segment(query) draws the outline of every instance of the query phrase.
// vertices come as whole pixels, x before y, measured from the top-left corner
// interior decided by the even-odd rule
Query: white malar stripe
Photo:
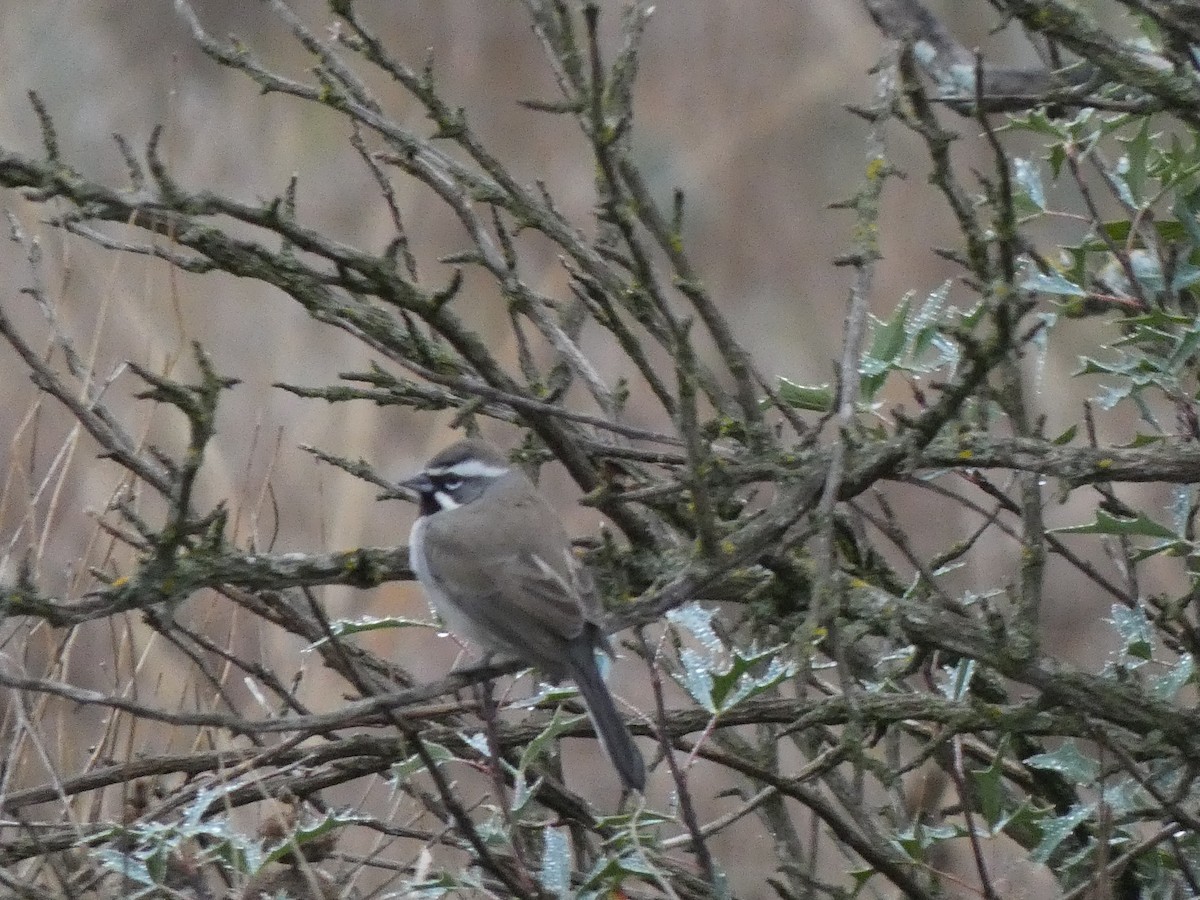
[[[451,465],[427,468],[424,473],[431,477],[443,477],[449,475],[461,478],[494,478],[504,476],[511,471],[508,467],[489,464],[477,459],[467,459]]]
[[[442,511],[447,511],[459,508],[462,505],[456,501],[447,493],[443,491],[436,491],[434,496]]]

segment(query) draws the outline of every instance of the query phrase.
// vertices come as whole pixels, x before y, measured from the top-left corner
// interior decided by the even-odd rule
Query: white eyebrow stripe
[[[450,475],[465,479],[478,477],[487,478],[496,478],[507,474],[511,471],[508,467],[492,465],[476,459],[467,459],[449,466],[431,467],[426,469],[425,474],[432,477],[442,477]]]

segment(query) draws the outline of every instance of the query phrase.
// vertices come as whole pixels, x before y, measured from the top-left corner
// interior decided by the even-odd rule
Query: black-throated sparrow
[[[492,446],[478,439],[465,439],[435,455],[419,474],[400,483],[418,493],[420,508],[410,536],[410,563],[438,615],[452,632],[492,654],[512,657],[540,669],[553,682],[569,677],[577,684],[600,740],[625,786],[642,791],[645,784],[645,765],[600,674],[595,657],[596,648],[613,653],[602,626],[603,614],[589,575],[572,553],[569,538],[559,517],[527,477]]]

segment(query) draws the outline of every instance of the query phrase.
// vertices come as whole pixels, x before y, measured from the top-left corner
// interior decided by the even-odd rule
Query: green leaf
[[[298,826],[288,838],[268,851],[260,866],[277,861],[291,853],[297,845],[302,845],[319,839],[337,829],[350,825],[371,821],[367,817],[352,815],[330,813],[309,825]]]
[[[781,377],[777,389],[781,400],[795,408],[822,413],[830,411],[833,407],[834,393],[829,384],[825,383],[820,385],[802,385]]]
[[[700,644],[705,652],[701,652],[694,647],[684,646],[679,653],[682,671],[673,677],[699,705],[715,715],[726,711],[750,698],[770,689],[786,678],[794,676],[796,669],[794,664],[781,662],[782,646],[761,650],[752,645],[748,650],[726,647],[712,628],[713,612],[694,603],[667,614],[673,624],[684,626]]]
[[[133,856],[108,848],[97,848],[91,852],[91,856],[99,861],[105,868],[118,873],[124,878],[149,886],[155,886],[159,884],[150,873],[145,863]]]
[[[1111,410],[1119,403],[1133,394],[1134,386],[1131,382],[1116,386],[1102,386],[1094,399],[1097,405],[1104,410]]]
[[[1131,17],[1134,23],[1144,38],[1148,41],[1150,45],[1156,48],[1162,47],[1163,43],[1163,34],[1158,25],[1150,15],[1143,13],[1133,13]]]
[[[1114,815],[1119,817],[1133,811],[1144,811],[1147,806],[1154,803],[1153,795],[1148,791],[1134,778],[1123,778],[1113,783],[1107,780],[1104,787],[1104,800]]]
[[[1042,108],[1033,110],[1026,115],[1018,116],[1014,115],[1009,120],[1000,130],[1009,128],[1026,131],[1047,137],[1064,139],[1070,135],[1070,130],[1056,117],[1051,119]]]
[[[869,867],[852,869],[848,873],[852,879],[854,887],[851,898],[857,897],[862,891],[862,889],[876,872],[875,868]]]
[[[939,686],[942,693],[947,699],[956,700],[962,700],[969,692],[970,682],[976,666],[976,661],[968,658],[962,658],[953,669],[943,669],[943,677]]]
[[[933,826],[919,821],[904,831],[897,833],[893,840],[894,844],[912,859],[919,861],[924,859],[926,850],[943,842],[961,837],[964,833],[956,826],[951,825]]]
[[[168,863],[170,855],[166,846],[160,845],[147,855],[145,861],[147,873],[155,884],[164,884],[168,873]]]
[[[390,773],[392,780],[401,784],[414,774],[424,770],[425,764],[419,755],[414,754],[392,766]],[[424,746],[436,764],[454,760],[458,758],[442,744],[426,741]]]
[[[1122,651],[1125,655],[1135,660],[1144,661],[1151,660],[1154,640],[1153,627],[1140,606],[1132,609],[1115,603],[1111,610],[1111,621],[1123,642]]]
[[[1176,292],[1181,291],[1194,285],[1200,281],[1200,268],[1189,263],[1178,263],[1171,279],[1171,289]]]
[[[531,802],[535,799],[538,789],[542,783],[542,779],[535,774],[533,782],[529,781],[529,773],[519,770],[513,774],[513,785],[509,807],[514,819],[518,819],[525,811]]]
[[[470,886],[453,877],[447,872],[442,872],[437,875],[419,881],[406,884],[402,896],[416,900],[436,900],[462,888]]]
[[[1187,229],[1178,221],[1163,219],[1154,221],[1154,229],[1160,241],[1167,243],[1173,243],[1185,240],[1187,236]],[[1131,220],[1116,220],[1101,224],[1101,230],[1114,243],[1122,245],[1128,241],[1133,228]],[[1144,243],[1135,233],[1131,246],[1135,248],[1144,248]],[[1102,242],[1095,245],[1092,249],[1107,251],[1108,245]]]
[[[1190,653],[1184,653],[1176,663],[1163,675],[1152,678],[1149,683],[1150,692],[1157,699],[1165,701],[1173,700],[1184,686],[1193,680],[1195,673],[1194,659]]]
[[[692,698],[696,702],[710,713],[715,713],[717,710],[713,700],[713,685],[712,660],[698,653],[694,648],[685,647],[680,650],[680,660],[684,670],[675,677]]]
[[[1046,211],[1046,201],[1040,175],[1036,163],[1025,158],[1013,158],[1013,178],[1023,193],[1034,207],[1042,211]]]
[[[1153,329],[1164,335],[1172,335],[1181,326],[1192,326],[1196,324],[1195,319],[1189,316],[1182,316],[1162,310],[1153,310],[1139,314],[1141,316],[1130,316],[1121,322],[1141,328]]]
[[[378,630],[397,628],[418,627],[441,630],[441,626],[431,621],[396,616],[384,617],[366,616],[352,620],[346,619],[330,621],[330,633],[336,637],[341,637]],[[318,647],[327,641],[329,637],[322,637],[310,645],[310,649]]]
[[[928,294],[920,309],[911,317],[906,326],[907,333],[914,341],[913,347],[914,353],[921,351],[928,342],[928,336],[936,332],[936,327],[942,320],[942,313],[945,308],[952,282],[947,280]]]
[[[1162,435],[1149,435],[1137,433],[1132,441],[1124,444],[1117,444],[1117,448],[1124,448],[1135,449],[1151,445],[1157,445],[1162,443],[1166,438]]]
[[[1056,179],[1060,176],[1063,165],[1067,159],[1067,155],[1065,147],[1063,143],[1059,142],[1050,145],[1047,161],[1051,169],[1054,179]]]
[[[1130,172],[1128,157],[1121,157],[1113,168],[1107,170],[1108,180],[1112,188],[1127,207],[1140,207],[1140,201],[1134,194],[1127,179]]]
[[[626,876],[642,876],[653,878],[659,875],[658,871],[654,868],[641,850],[637,850],[618,856],[609,856],[601,857],[584,877],[581,887],[586,890],[604,889],[608,892],[617,887]]]
[[[1075,534],[1097,534],[1152,537],[1159,538],[1176,538],[1175,532],[1151,520],[1141,513],[1135,518],[1116,517],[1102,509],[1097,509],[1095,521],[1089,524],[1063,527],[1050,530],[1054,533]]]
[[[1040,843],[1033,851],[1030,857],[1035,863],[1046,863],[1060,845],[1078,826],[1092,817],[1095,810],[1094,805],[1075,806],[1067,815],[1044,820],[1040,825],[1042,836]]]
[[[1128,186],[1134,206],[1139,205],[1143,201],[1145,180],[1148,173],[1147,159],[1152,148],[1152,139],[1149,131],[1150,117],[1143,117],[1137,134],[1131,138],[1118,138],[1118,141],[1126,146],[1126,156],[1119,163],[1119,167],[1122,171],[1124,181]]]
[[[1128,353],[1122,353],[1114,360],[1103,360],[1090,357],[1080,357],[1081,367],[1074,373],[1078,375],[1106,374],[1123,376],[1132,379],[1145,374],[1146,365],[1144,359],[1137,355]]]
[[[1043,327],[1037,330],[1032,339],[1032,343],[1036,350],[1036,354],[1034,362],[1034,378],[1040,392],[1049,351],[1049,337],[1058,319],[1058,314],[1053,312],[1041,312],[1036,317],[1043,323]]]
[[[546,891],[555,896],[562,898],[571,897],[571,851],[565,828],[546,827],[542,830],[544,845],[541,870],[539,874],[539,880]]]
[[[987,769],[969,771],[974,793],[980,803],[980,811],[988,825],[994,830],[1002,818],[1005,798],[1003,765],[998,755]]]
[[[612,835],[605,843],[610,853],[618,854],[624,852],[626,848],[634,849],[648,845],[658,840],[664,826],[679,824],[676,815],[657,812],[649,808],[642,808],[627,812],[595,816],[593,828],[596,833]]]
[[[1057,272],[1044,273],[1040,272],[1033,272],[1021,282],[1020,287],[1027,291],[1037,293],[1082,297],[1088,296],[1088,292],[1078,285],[1070,281]]]
[[[1165,279],[1160,261],[1156,253],[1143,249],[1135,249],[1129,253],[1128,262],[1134,276],[1144,291],[1150,294],[1159,294],[1165,289]]]
[[[973,306],[961,313],[961,317],[962,325],[968,330],[974,330],[986,316],[990,308],[984,301],[980,300]]]
[[[1177,194],[1171,213],[1186,232],[1192,246],[1200,246],[1200,186],[1188,192],[1181,192]]]
[[[1169,508],[1171,515],[1171,528],[1176,535],[1183,535],[1188,533],[1188,527],[1196,494],[1196,489],[1194,485],[1176,485],[1172,490],[1172,498]]]
[[[909,293],[899,303],[890,319],[885,322],[877,319],[872,337],[872,344],[866,359],[888,367],[897,360],[905,345],[906,333],[905,324],[908,317],[912,297]]]
[[[747,653],[735,648],[732,661],[726,670],[716,673],[712,679],[711,693],[713,709],[718,712],[727,712],[744,701],[765,692],[782,681],[795,675],[798,667],[793,663],[784,664],[778,656],[785,648],[781,646],[758,652],[752,648]],[[757,664],[767,660],[765,670]],[[756,667],[763,670],[756,675],[752,672]]]
[[[466,745],[472,749],[481,758],[486,760],[490,758],[491,750],[486,733],[480,732],[476,732],[466,733],[460,732],[460,736]]]
[[[524,772],[532,763],[546,754],[562,734],[570,730],[584,717],[565,713],[559,706],[555,710],[550,722],[531,740],[522,753],[518,766],[520,771]]]
[[[1189,329],[1180,336],[1180,343],[1171,353],[1170,359],[1166,363],[1166,367],[1170,372],[1180,373],[1195,362],[1196,349],[1200,349],[1200,329]]]
[[[558,684],[550,684],[540,681],[536,690],[525,697],[512,701],[510,707],[516,709],[533,709],[554,704],[558,704],[578,696],[578,689],[569,682],[562,682]],[[607,656],[600,656],[596,659],[602,675],[607,675]]]
[[[1077,785],[1088,785],[1093,784],[1100,771],[1099,763],[1079,750],[1074,740],[1068,739],[1055,751],[1031,756],[1022,761],[1031,768],[1056,772]]]
[[[712,624],[716,611],[693,602],[667,613],[667,619],[674,625],[684,627],[711,655],[724,650],[724,644],[713,629]]]
[[[1078,429],[1078,424],[1073,424],[1059,435],[1051,440],[1051,444],[1057,446],[1063,446],[1069,444],[1076,436]]]

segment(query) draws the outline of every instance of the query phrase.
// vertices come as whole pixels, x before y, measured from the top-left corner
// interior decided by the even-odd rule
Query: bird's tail
[[[571,642],[569,649],[571,676],[578,686],[599,739],[625,787],[643,792],[646,779],[645,763],[618,711],[613,698],[601,676],[595,658],[593,647],[585,641]]]

